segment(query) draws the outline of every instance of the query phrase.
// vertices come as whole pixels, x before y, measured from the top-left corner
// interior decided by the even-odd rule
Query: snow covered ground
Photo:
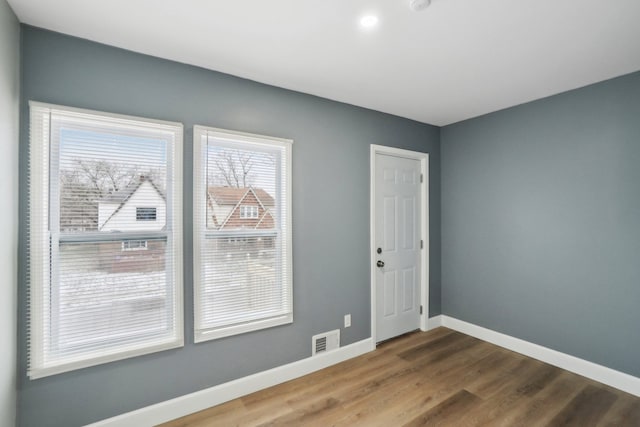
[[[59,322],[58,346],[63,347],[71,347],[108,339],[121,340],[128,337],[162,331],[166,329],[167,310],[171,310],[173,305],[169,299],[172,295],[167,292],[166,273],[162,271],[139,273],[132,272],[118,273],[109,273],[101,271],[62,274],[60,281],[60,292],[58,302],[58,311],[52,316],[53,320]]]

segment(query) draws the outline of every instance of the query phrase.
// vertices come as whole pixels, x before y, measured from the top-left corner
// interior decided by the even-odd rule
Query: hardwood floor
[[[375,351],[294,380],[167,423],[163,427],[249,426],[486,426],[640,426],[640,398],[609,387],[544,363],[445,328],[440,328],[427,332],[415,332],[379,345]]]

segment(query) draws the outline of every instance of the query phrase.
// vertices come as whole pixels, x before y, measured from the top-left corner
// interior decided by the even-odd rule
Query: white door
[[[382,341],[419,328],[420,323],[421,243],[421,167],[420,160],[375,153],[375,172],[374,207],[375,211],[374,244],[376,266],[375,271],[376,307],[376,341]]]

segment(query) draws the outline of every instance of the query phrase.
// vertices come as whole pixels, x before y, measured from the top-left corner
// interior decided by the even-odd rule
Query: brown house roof
[[[209,186],[208,189],[209,196],[213,198],[218,205],[236,205],[244,198],[248,191],[252,190],[261,204],[266,207],[274,207],[275,203],[273,197],[264,190],[259,188],[243,188],[227,187]]]
[[[250,228],[255,229],[270,229],[274,227],[274,219],[270,209],[275,206],[275,200],[264,190],[250,187],[245,188],[221,187],[211,186],[208,189],[208,204],[210,208],[213,208],[212,202],[216,205],[220,206],[225,205],[233,207],[228,215],[224,218],[219,218],[213,209],[211,218],[215,228],[220,229],[224,228],[227,229]],[[240,205],[243,204],[258,206],[258,218],[241,218],[240,213]]]

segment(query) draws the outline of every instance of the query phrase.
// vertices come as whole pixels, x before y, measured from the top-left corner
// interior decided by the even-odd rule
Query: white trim
[[[28,286],[29,294],[29,317],[27,338],[29,350],[29,366],[43,366],[44,352],[43,346],[44,338],[44,329],[38,325],[43,325],[45,316],[41,311],[45,299],[44,290],[49,288],[50,267],[47,242],[45,240],[49,226],[49,194],[48,190],[49,172],[49,157],[50,151],[49,136],[51,124],[50,114],[47,108],[30,103],[29,164],[29,203],[28,222],[29,234],[28,238],[29,266]],[[34,283],[43,285],[34,287]]]
[[[427,330],[430,330],[443,326],[443,316],[441,315],[437,315],[427,320]]]
[[[141,345],[121,346],[114,350],[107,353],[103,351],[96,351],[89,353],[85,356],[72,358],[67,358],[64,363],[58,364],[49,364],[45,367],[29,370],[28,375],[30,380],[35,380],[49,376],[112,362],[176,348],[183,347],[183,340],[181,331],[177,330],[175,335],[164,341],[150,342],[148,341]],[[178,323],[178,318],[173,323]]]
[[[167,179],[167,185],[170,181],[172,186],[171,192],[167,191],[167,204],[166,213],[167,227],[170,219],[172,229],[168,232],[167,237],[173,237],[173,245],[172,249],[173,255],[172,263],[173,267],[174,299],[174,317],[173,321],[177,339],[177,347],[184,347],[184,286],[184,250],[183,195],[184,173],[183,168],[184,136],[184,126],[178,122],[179,129],[174,133],[174,143],[170,145],[171,150],[167,150],[167,154],[172,156],[168,161],[172,175],[171,180]],[[169,210],[169,200],[172,205]]]
[[[541,361],[577,374],[640,397],[640,378],[564,353],[507,335],[451,317],[442,315],[442,326],[446,327],[491,343]]]
[[[247,143],[255,143],[261,146],[265,146],[265,139],[270,144],[289,145],[293,144],[294,140],[284,138],[255,134],[243,132],[200,125],[194,125],[194,133],[199,132],[200,134],[204,133],[211,137],[231,141],[241,141]]]
[[[202,342],[291,323],[293,322],[293,277],[292,270],[293,262],[292,239],[292,150],[293,140],[221,129],[198,125],[193,126],[193,163],[194,195],[193,200],[194,224],[193,228],[194,304],[194,343]],[[286,215],[283,226],[285,236],[283,242],[286,251],[284,255],[286,261],[283,272],[286,279],[285,286],[288,294],[288,305],[286,313],[269,318],[261,318],[243,323],[208,329],[198,329],[202,323],[202,308],[200,303],[202,279],[201,275],[202,267],[200,238],[206,227],[206,209],[208,185],[204,185],[204,192],[201,187],[205,180],[204,154],[210,138],[224,141],[224,144],[235,143],[249,144],[257,148],[273,150],[283,157],[283,162],[278,179],[285,197],[279,201]],[[234,207],[221,225],[222,228],[237,209],[238,210],[249,193],[253,194],[263,208],[268,211],[253,189],[249,188]]]
[[[86,427],[138,427],[151,426],[172,420],[299,377],[375,350],[375,340],[369,338],[332,351],[304,359],[199,391],[123,414],[91,424]],[[545,362],[635,395],[640,397],[640,379],[627,374],[497,332],[444,315],[440,315],[429,319],[430,329],[440,326],[446,327]]]
[[[30,319],[28,325],[29,357],[28,376],[31,380],[65,372],[183,346],[183,296],[182,241],[183,235],[182,212],[182,141],[184,129],[181,123],[163,121],[75,108],[29,101],[30,128],[29,145],[29,266],[30,270],[28,283]],[[168,221],[167,247],[172,249],[172,270],[166,272],[173,274],[173,332],[170,336],[122,345],[106,350],[100,349],[79,354],[66,354],[56,360],[46,360],[46,342],[49,325],[47,313],[49,297],[51,260],[49,248],[55,249],[58,245],[51,246],[50,239],[57,243],[59,206],[53,205],[55,198],[50,198],[50,188],[58,182],[50,177],[51,171],[57,171],[58,141],[52,135],[52,128],[59,125],[51,121],[53,113],[65,121],[86,121],[104,123],[119,129],[136,130],[142,129],[161,135],[167,146],[167,182],[171,187],[167,204]]]
[[[375,234],[375,154],[382,154],[412,159],[420,161],[421,173],[424,178],[421,195],[421,238],[424,242],[421,271],[421,304],[424,310],[420,318],[420,329],[424,331],[428,330],[429,308],[429,250],[430,246],[429,225],[429,154],[391,147],[371,144],[370,151],[370,277],[371,299],[371,332],[373,343],[377,342],[376,319],[376,289],[375,282],[377,254],[376,255]]]
[[[246,395],[311,373],[375,350],[373,339],[369,338],[329,352],[320,354],[245,377],[149,406],[91,424],[87,427],[140,427],[151,426],[170,421]]]
[[[287,313],[282,315],[269,318],[260,318],[256,320],[250,320],[245,323],[219,327],[214,329],[200,330],[202,331],[195,330],[194,335],[194,343],[199,343],[207,341],[241,334],[293,323],[293,313]]]
[[[46,103],[30,100],[28,103],[30,108],[38,108],[47,109],[53,112],[61,114],[72,113],[74,116],[85,115],[91,118],[95,117],[97,115],[104,119],[111,119],[126,122],[143,122],[148,125],[158,129],[166,126],[171,133],[174,127],[178,127],[183,128],[183,124],[180,122],[167,121],[137,116],[120,114],[80,108],[71,107],[54,104]]]

